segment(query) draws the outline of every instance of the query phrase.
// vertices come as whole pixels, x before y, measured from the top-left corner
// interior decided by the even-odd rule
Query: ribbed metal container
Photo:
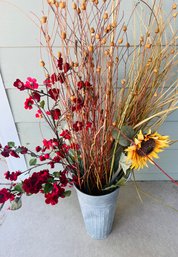
[[[114,218],[115,214],[117,197],[119,192],[119,188],[114,191],[110,193],[105,195],[97,196],[88,195],[80,191],[76,188],[77,193],[79,202],[85,225],[87,232],[92,238],[100,240],[103,239],[107,238],[108,236],[111,232]]]

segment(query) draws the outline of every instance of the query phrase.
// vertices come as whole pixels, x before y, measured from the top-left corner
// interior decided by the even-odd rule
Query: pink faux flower
[[[34,78],[28,77],[26,83],[25,82],[25,87],[31,89],[38,89],[39,86],[36,79]]]

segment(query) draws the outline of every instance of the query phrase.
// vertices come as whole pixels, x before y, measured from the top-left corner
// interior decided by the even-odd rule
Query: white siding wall
[[[9,4],[0,0],[0,66],[6,90],[10,103],[14,117],[14,118],[22,144],[27,144],[30,142],[32,147],[40,142],[43,136],[50,136],[50,131],[45,127],[44,123],[39,124],[34,117],[33,111],[25,111],[23,107],[23,94],[12,87],[12,85],[16,78],[25,79],[29,76],[36,77],[39,81],[43,81],[43,74],[41,69],[39,66],[40,55],[39,46],[39,31],[31,21],[18,9],[14,5],[18,6],[28,14],[32,11],[36,14],[40,16],[42,0],[32,0],[28,1],[20,0],[13,0],[13,5],[9,5]],[[176,144],[160,155],[161,159],[157,163],[168,173],[176,179],[178,179],[178,144]],[[178,139],[178,113],[174,113],[169,117],[167,121],[160,130],[160,133],[171,135],[171,139]],[[148,169],[138,173],[137,178],[143,180],[165,179],[167,178],[158,171],[154,166],[150,165]],[[123,0],[126,11],[125,14],[126,17],[133,4],[134,0],[129,0],[127,1]],[[169,0],[163,0],[165,11],[171,8],[173,1]]]

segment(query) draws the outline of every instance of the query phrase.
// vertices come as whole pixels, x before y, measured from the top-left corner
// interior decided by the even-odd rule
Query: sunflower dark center
[[[145,141],[144,140],[141,144],[141,148],[136,151],[139,156],[143,156],[148,155],[154,150],[155,146],[155,140],[151,138],[149,140]]]

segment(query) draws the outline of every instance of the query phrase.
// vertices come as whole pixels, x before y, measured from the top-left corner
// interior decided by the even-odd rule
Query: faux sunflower
[[[144,134],[140,129],[140,131],[134,139],[134,143],[125,150],[127,153],[127,160],[132,162],[131,168],[134,169],[138,169],[142,168],[146,166],[148,167],[147,162],[152,162],[151,160],[154,158],[159,158],[157,154],[157,153],[162,152],[164,148],[168,147],[169,145],[170,139],[169,141],[169,136],[163,136],[157,133],[158,132],[152,133],[151,134],[151,130],[146,134]]]

